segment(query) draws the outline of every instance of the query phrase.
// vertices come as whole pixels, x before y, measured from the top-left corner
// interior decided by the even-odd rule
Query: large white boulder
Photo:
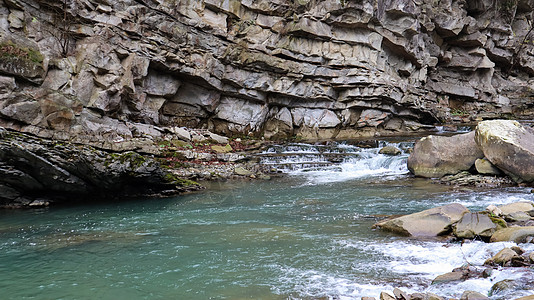
[[[475,140],[487,159],[494,165],[508,175],[517,182],[534,182],[534,129],[523,125],[516,121],[506,120],[492,120],[480,122],[477,126],[475,132]]]

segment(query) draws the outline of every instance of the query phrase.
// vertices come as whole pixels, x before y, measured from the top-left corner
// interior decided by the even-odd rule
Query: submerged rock
[[[438,178],[450,174],[454,174],[471,169],[477,159],[485,157],[477,146],[474,140],[474,132],[469,133],[456,135],[451,137],[439,136],[430,136],[423,138],[416,143],[413,151],[408,160],[408,168],[414,175],[423,177],[434,178]]]
[[[450,233],[452,224],[460,220],[464,214],[470,211],[462,205],[457,203],[453,203],[445,206],[433,208],[420,212],[392,219],[382,221],[374,225],[374,227],[408,236],[421,237],[434,237]]]
[[[481,121],[477,126],[475,132],[475,140],[487,159],[494,165],[518,182],[534,182],[534,129],[521,125],[518,121],[503,120]]]

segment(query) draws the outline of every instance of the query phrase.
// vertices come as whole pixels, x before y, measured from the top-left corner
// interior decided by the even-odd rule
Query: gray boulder
[[[392,146],[385,146],[379,150],[379,153],[382,154],[394,156],[398,155],[402,153],[402,151],[396,147]]]
[[[421,237],[433,237],[446,234],[450,232],[452,224],[460,220],[464,214],[470,211],[462,205],[457,203],[453,203],[445,206],[429,209],[424,211],[387,220],[382,221],[374,225],[374,227],[408,236]]]
[[[461,300],[487,300],[490,299],[486,296],[485,296],[482,294],[475,291],[465,291],[462,295],[460,299]]]
[[[521,202],[517,202],[504,205],[498,207],[504,216],[519,212],[526,212],[524,213],[534,212],[534,204],[531,202],[523,201]]]
[[[504,120],[481,121],[477,126],[475,132],[475,140],[487,159],[494,165],[512,178],[517,182],[534,182],[534,129],[521,125],[518,121]]]
[[[416,143],[413,151],[408,160],[408,168],[414,175],[424,177],[432,178],[441,177],[448,174],[454,174],[471,169],[476,160],[485,156],[477,146],[474,140],[475,133],[471,132],[464,134],[456,135],[451,137],[439,136],[430,136],[423,138]]]
[[[479,174],[490,175],[501,175],[502,173],[501,171],[492,164],[488,160],[483,158],[484,159],[478,159],[475,161],[475,165],[476,169]]]
[[[493,265],[504,266],[508,264],[513,259],[519,257],[518,253],[513,250],[509,248],[504,248],[491,258],[486,260],[484,264],[485,265]]]
[[[459,238],[464,239],[471,239],[476,237],[489,238],[493,235],[498,228],[498,225],[492,222],[491,218],[487,214],[479,213],[466,213],[454,227],[454,235]]]
[[[534,237],[534,226],[526,226],[524,227],[514,227],[506,228],[499,230],[494,233],[490,239],[490,242],[497,242],[512,241],[518,243],[522,243],[526,241],[530,237]]]

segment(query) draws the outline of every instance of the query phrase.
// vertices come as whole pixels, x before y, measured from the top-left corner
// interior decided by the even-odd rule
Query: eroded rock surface
[[[0,207],[22,207],[45,206],[52,202],[74,203],[90,199],[91,201],[109,199],[119,197],[155,195],[172,195],[187,191],[197,190],[203,188],[195,182],[182,179],[162,167],[156,158],[150,155],[143,155],[131,151],[111,153],[88,146],[60,142],[32,137],[24,134],[3,131],[0,140]]]
[[[46,137],[61,139],[77,138],[84,142],[103,143],[111,147],[114,141],[144,136],[158,131],[155,127],[183,126],[205,128],[220,134],[248,134],[273,138],[298,136],[306,138],[349,138],[379,134],[390,135],[421,130],[436,122],[462,122],[509,115],[532,116],[531,104],[534,44],[529,43],[533,6],[529,0],[510,8],[485,1],[441,1],[439,5],[426,1],[341,1],[337,0],[317,1],[217,1],[213,0],[195,1],[117,1],[75,0],[61,1],[16,0],[0,2],[0,125]]]

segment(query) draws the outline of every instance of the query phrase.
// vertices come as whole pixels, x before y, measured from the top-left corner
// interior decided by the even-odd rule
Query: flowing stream
[[[527,188],[513,188],[486,190],[457,189],[410,177],[406,168],[406,152],[396,157],[378,154],[379,147],[363,148],[346,144],[315,145],[293,144],[273,147],[261,155],[261,162],[285,172],[285,176],[267,181],[234,181],[209,183],[208,191],[171,198],[96,204],[33,210],[0,211],[0,299],[318,299],[359,299],[363,296],[378,297],[380,292],[398,287],[408,292],[432,292],[440,295],[459,298],[463,290],[472,290],[487,294],[494,283],[504,279],[532,280],[531,269],[519,268],[494,271],[489,279],[473,279],[454,285],[434,286],[430,284],[433,278],[465,264],[482,265],[483,261],[511,243],[486,244],[478,241],[454,244],[431,240],[421,241],[396,236],[370,229],[382,215],[405,214],[458,201],[473,210],[480,210],[490,204],[501,204],[534,199]],[[496,295],[490,299],[510,299],[533,294],[534,290],[517,289]],[[409,149],[409,143],[393,144],[402,149]],[[534,245],[522,244],[526,250],[534,251]]]

